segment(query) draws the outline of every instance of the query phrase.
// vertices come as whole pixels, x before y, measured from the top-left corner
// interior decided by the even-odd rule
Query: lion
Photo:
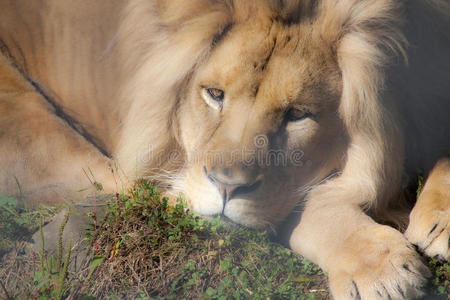
[[[190,207],[202,215],[218,215],[229,221],[247,226],[273,229],[294,215],[292,229],[281,226],[277,230],[288,234],[289,247],[322,267],[329,275],[330,290],[335,299],[410,299],[420,297],[429,272],[412,244],[428,255],[449,260],[450,201],[450,6],[443,0],[257,0],[155,0],[53,1],[3,0],[0,4],[0,175],[0,193],[19,196],[18,181],[27,205],[72,203],[93,190],[79,191],[93,184],[107,192],[116,192],[141,177],[157,181],[169,195],[184,194]],[[399,197],[406,177],[412,178],[419,173],[427,178],[419,198],[410,213],[406,231],[400,230],[410,210]]]

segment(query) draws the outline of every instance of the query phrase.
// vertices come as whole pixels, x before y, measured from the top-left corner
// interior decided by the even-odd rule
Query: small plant
[[[19,275],[17,262],[6,267],[0,259],[0,297],[39,299],[123,299],[325,299],[329,299],[325,274],[314,264],[271,241],[267,232],[240,227],[224,225],[218,218],[207,220],[188,210],[181,197],[173,205],[148,182],[141,181],[127,194],[117,195],[111,198],[107,214],[102,222],[92,224],[92,229],[86,233],[90,241],[90,251],[81,271],[69,272],[68,267],[72,256],[69,245],[63,245],[61,238],[68,215],[62,223],[58,235],[59,245],[56,257],[42,251],[37,255],[31,252],[22,256]],[[450,264],[429,259],[429,265],[434,275],[430,295],[435,295],[439,299],[446,299],[449,292]],[[33,223],[36,231],[45,213],[33,213],[15,208],[17,200],[9,198],[2,203],[7,209],[0,210],[8,219]],[[5,269],[16,277],[15,289],[1,279],[14,276],[4,276]],[[13,239],[11,233],[0,232]],[[63,246],[67,250],[64,256]]]
[[[56,210],[54,207],[41,207],[36,210],[31,210],[19,207],[19,199],[6,195],[0,194],[0,260],[4,254],[12,250],[14,242],[17,241],[25,240],[38,228],[41,217],[45,217],[50,215],[54,215]]]
[[[450,298],[450,262],[445,262],[439,261],[435,259],[430,259],[428,264],[433,274],[433,278],[432,282],[434,294],[438,295],[449,296]]]
[[[51,255],[46,255],[45,250],[45,241],[42,227],[43,225],[41,218],[40,229],[39,227],[42,246],[41,250],[39,254],[40,266],[40,270],[34,270],[33,283],[27,296],[40,299],[62,299],[70,286],[66,281],[71,255],[71,243],[70,240],[66,248],[66,254],[64,259],[64,263],[62,263],[63,257],[63,252],[62,237],[64,230],[64,228],[69,218],[69,211],[60,226],[58,234],[58,247],[57,256]]]
[[[148,182],[142,181],[135,186],[128,196],[119,196],[111,203],[109,214],[92,239],[98,241],[100,254],[103,259],[100,272],[95,273],[95,284],[83,291],[103,298],[112,294],[120,297],[142,297],[171,299],[186,298],[209,298],[213,299],[246,298],[260,299],[275,298],[290,298],[301,299],[302,295],[307,299],[314,297],[318,299],[327,298],[327,292],[323,288],[326,278],[319,268],[288,250],[270,241],[268,233],[241,227],[230,227],[222,224],[218,218],[208,221],[189,211],[180,197],[174,205],[170,205],[168,199],[160,195],[155,187],[151,186]]]

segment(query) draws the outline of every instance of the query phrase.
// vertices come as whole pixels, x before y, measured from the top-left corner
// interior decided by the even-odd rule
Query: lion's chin
[[[210,204],[215,203],[214,207],[218,207],[215,210],[211,209],[211,206],[206,209],[204,209],[207,205],[201,204],[193,205],[193,210],[209,219],[212,219],[219,216],[221,222],[225,224],[230,226],[234,226],[241,225],[254,228],[262,228],[266,227],[267,223],[263,221],[262,215],[255,213],[254,206],[251,205],[251,200],[243,199],[236,199],[230,200],[224,207],[220,198],[220,202],[209,201]],[[200,206],[202,209],[195,208]]]
[[[233,199],[228,202],[223,211],[223,215],[228,219],[235,223],[249,227],[258,228],[263,228],[268,224],[264,220],[262,214],[255,213],[258,211],[253,204],[253,201],[246,199]]]
[[[266,211],[262,210],[261,207],[263,201],[258,201],[258,199],[244,198],[234,198],[225,203],[223,200],[216,187],[208,181],[201,182],[203,178],[197,179],[196,184],[191,184],[193,181],[188,178],[185,183],[186,188],[184,192],[185,196],[190,208],[194,211],[203,216],[210,217],[220,216],[225,223],[233,223],[255,228],[265,228],[270,222],[265,218],[270,216],[270,208]]]
[[[224,202],[219,193],[214,190],[211,190],[207,193],[196,193],[192,190],[187,196],[189,205],[192,210],[207,218],[213,218],[219,216],[223,222],[229,224],[233,223],[236,225],[243,225],[249,227],[260,228],[266,226],[262,218],[259,214],[255,213],[257,210],[252,200],[244,199],[233,199],[227,202],[224,207]]]

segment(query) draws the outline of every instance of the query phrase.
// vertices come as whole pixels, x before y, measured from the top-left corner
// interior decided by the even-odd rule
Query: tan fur
[[[430,257],[441,256],[442,259],[449,260],[450,258],[449,238],[450,232],[450,207],[449,203],[450,195],[450,158],[439,160],[429,176],[427,181],[414,208],[411,213],[409,226],[405,234],[409,241],[417,245]]]
[[[206,215],[221,214],[235,222],[256,227],[273,227],[294,211],[301,211],[299,222],[290,236],[290,247],[322,266],[329,273],[332,292],[336,299],[371,298],[413,298],[419,296],[427,272],[409,242],[417,243],[430,255],[448,256],[449,209],[448,180],[450,172],[445,166],[446,157],[450,156],[449,95],[450,58],[449,11],[445,1],[347,0],[259,0],[207,0],[55,1],[4,0],[0,5],[0,44],[3,55],[0,62],[0,164],[6,168],[0,174],[1,192],[18,195],[14,175],[20,181],[29,204],[77,200],[79,190],[94,181],[102,182],[106,191],[113,192],[140,177],[156,180],[171,195],[183,193],[194,210]],[[436,166],[411,217],[406,237],[394,229],[377,223],[372,218],[400,223],[398,215],[390,210],[397,201],[403,172],[429,171],[440,158],[445,162]],[[211,88],[224,91],[223,104],[213,100],[207,91]],[[294,108],[296,114],[307,113],[306,117],[296,121],[286,118]],[[435,226],[439,229],[431,237],[425,234]]]

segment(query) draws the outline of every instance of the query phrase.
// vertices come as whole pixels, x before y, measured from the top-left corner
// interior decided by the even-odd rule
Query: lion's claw
[[[400,232],[386,226],[379,225],[355,233],[346,240],[345,246],[332,257],[334,261],[329,271],[330,285],[331,291],[335,299],[339,300],[354,299],[414,299],[423,295],[422,289],[426,283],[426,278],[430,276],[430,272],[422,262],[419,256],[413,248],[403,237]],[[360,244],[355,244],[358,240]]]
[[[429,210],[423,209],[421,210],[413,210],[410,217],[410,223],[406,232],[405,233],[406,238],[412,243],[418,246],[420,250],[430,257],[436,257],[448,261],[450,258],[449,242],[450,234],[450,210]]]

